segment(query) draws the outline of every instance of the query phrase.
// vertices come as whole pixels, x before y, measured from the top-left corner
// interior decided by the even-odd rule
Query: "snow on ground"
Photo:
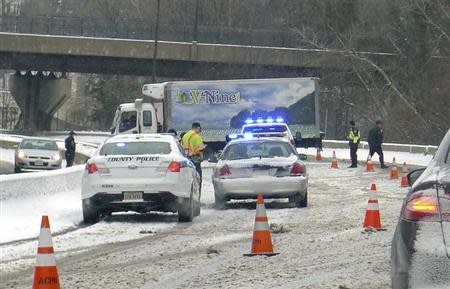
[[[390,243],[395,227],[402,200],[406,190],[399,187],[398,181],[388,181],[388,170],[366,173],[363,168],[331,170],[328,162],[307,162],[310,179],[308,208],[294,208],[281,201],[267,202],[269,222],[284,226],[288,232],[272,235],[275,249],[280,255],[272,257],[242,257],[250,249],[255,202],[235,202],[229,205],[229,209],[221,211],[213,209],[214,196],[210,178],[211,170],[205,167],[202,200],[202,214],[191,223],[178,224],[174,214],[150,214],[146,215],[124,214],[114,215],[95,225],[72,228],[53,237],[62,287],[68,288],[90,289],[105,288],[331,288],[377,289],[389,287],[389,263]],[[0,245],[2,256],[0,263],[4,288],[30,288],[37,241],[31,240]],[[362,233],[362,224],[371,181],[378,184],[382,221],[387,230],[374,233]],[[80,206],[79,191],[75,182],[77,169],[73,168],[72,177],[64,180],[70,184],[63,188],[61,178],[50,195],[59,190],[66,196],[75,215],[75,208]],[[36,212],[33,223],[28,215],[25,228],[36,235],[39,230],[40,212]],[[61,216],[51,215],[51,226],[54,232],[62,229],[57,225]],[[26,186],[34,189],[43,185],[24,180]],[[9,194],[17,190],[23,195],[23,187],[18,185]],[[68,216],[68,220],[76,223],[76,219]],[[77,191],[77,199],[71,199]],[[340,162],[341,168],[348,164]],[[13,201],[7,205],[17,205]]]
[[[323,288],[361,288],[376,289],[389,287],[389,261],[390,243],[406,188],[399,188],[399,181],[388,181],[388,170],[377,169],[375,173],[366,173],[363,166],[357,169],[345,169],[349,162],[339,161],[340,170],[329,170],[329,160],[319,163],[306,161],[309,175],[309,208],[297,209],[279,201],[267,201],[269,222],[286,227],[287,232],[273,235],[275,250],[281,254],[270,258],[264,257],[244,258],[241,254],[249,252],[254,215],[254,202],[233,202],[226,211],[213,210],[214,196],[210,177],[212,164],[204,163],[204,184],[202,198],[202,214],[191,224],[179,224],[175,214],[116,214],[91,227],[82,225],[80,193],[82,166],[54,171],[0,176],[0,249],[1,253],[0,264],[4,288],[30,288],[41,214],[49,214],[62,285],[67,288],[222,288]],[[360,232],[367,200],[367,191],[372,181],[378,185],[383,226],[388,230],[369,234]],[[386,161],[396,157],[398,163],[406,162],[415,165],[426,165],[431,159],[430,155],[385,151]],[[348,159],[348,149],[323,149],[322,156],[330,159],[334,150],[339,159]],[[0,160],[11,161],[12,150],[0,149]],[[368,151],[360,148],[359,159],[365,161]],[[298,149],[314,157],[316,150]]]

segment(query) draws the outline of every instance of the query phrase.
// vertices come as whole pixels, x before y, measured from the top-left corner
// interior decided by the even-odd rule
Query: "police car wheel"
[[[183,198],[180,203],[179,205],[178,212],[178,221],[181,222],[190,222],[193,220],[194,214],[194,205],[195,207],[194,201],[191,196],[190,198]]]
[[[89,205],[87,201],[85,200],[83,200],[82,209],[83,207],[83,217],[84,223],[89,224],[93,224],[98,222],[100,217],[100,214],[96,209]]]
[[[218,210],[222,210],[226,209],[226,202],[227,202],[225,198],[215,193],[215,208]]]
[[[302,195],[298,194],[291,197],[289,197],[289,202],[294,204],[296,207],[300,208],[307,207],[308,200],[307,202],[307,200],[308,194],[307,191],[304,197]]]

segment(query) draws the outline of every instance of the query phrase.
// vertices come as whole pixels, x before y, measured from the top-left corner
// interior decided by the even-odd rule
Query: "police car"
[[[271,136],[278,137],[282,137],[289,141],[295,148],[296,145],[295,140],[288,126],[284,121],[284,119],[280,116],[274,118],[270,116],[266,118],[259,117],[255,119],[249,118],[245,120],[245,124],[243,125],[241,130],[241,134],[250,134],[269,137]]]
[[[101,215],[107,215],[113,212],[132,211],[143,213],[151,211],[159,211],[178,212],[179,221],[192,221],[193,217],[200,214],[200,178],[192,162],[185,156],[182,148],[173,136],[160,134],[124,134],[109,138],[88,161],[82,179],[82,199],[83,215],[85,223],[96,223]]]
[[[297,207],[307,207],[307,196],[308,178],[305,165],[302,160],[306,159],[306,155],[299,155],[296,150],[287,139],[274,135],[270,137],[262,137],[258,134],[245,133],[230,141],[226,146],[218,159],[212,175],[215,197],[215,206],[219,209],[226,209],[226,202],[233,199],[255,199],[260,193],[266,198],[286,198]]]

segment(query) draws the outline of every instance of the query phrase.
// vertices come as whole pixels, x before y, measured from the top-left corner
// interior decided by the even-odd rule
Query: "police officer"
[[[359,128],[357,128],[353,119],[350,123],[351,127],[348,133],[347,138],[349,142],[350,152],[351,162],[351,166],[348,167],[350,168],[356,168],[357,166],[357,152],[360,141],[360,137],[361,137]]]
[[[194,122],[191,129],[182,136],[181,144],[187,155],[191,160],[195,166],[196,170],[200,176],[200,180],[202,180],[202,174],[201,163],[203,159],[203,151],[205,147],[203,140],[200,134],[202,130],[200,123]],[[201,188],[201,182],[200,185]]]
[[[388,168],[384,163],[384,157],[382,148],[383,138],[383,123],[381,120],[377,120],[379,121],[376,121],[376,127],[372,128],[369,133],[368,139],[369,149],[369,154],[371,158],[376,152],[379,156],[379,159],[381,167],[382,168]]]
[[[69,133],[69,135],[65,140],[65,146],[66,152],[65,150],[66,163],[66,167],[71,167],[73,164],[75,156],[76,144],[74,138],[75,133],[72,129]]]

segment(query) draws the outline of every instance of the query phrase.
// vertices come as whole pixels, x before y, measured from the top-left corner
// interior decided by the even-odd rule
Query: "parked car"
[[[184,151],[173,136],[160,134],[124,134],[109,138],[87,162],[85,171],[82,177],[82,205],[84,221],[88,223],[96,223],[101,215],[117,212],[134,211],[140,213],[156,211],[178,212],[179,221],[192,221],[194,217],[200,214],[200,178],[193,163],[184,155]]]
[[[24,169],[31,169],[48,170],[57,169],[61,168],[62,158],[61,153],[58,148],[57,144],[55,140],[40,138],[29,137],[22,139],[15,152],[15,172],[17,173]]]
[[[404,200],[396,230],[393,238],[391,252],[391,268],[392,288],[396,289],[417,288],[423,289],[428,288],[450,288],[450,129],[440,144],[435,156],[426,169],[413,170],[408,176],[408,181],[412,186]]]
[[[263,195],[266,198],[289,198],[289,201],[299,207],[307,207],[307,189],[308,179],[305,166],[301,159],[307,156],[299,156],[296,150],[287,139],[278,137],[271,138],[267,137],[262,138],[258,137],[249,139],[247,138],[238,138],[229,142],[218,160],[213,172],[212,179],[214,187],[215,199],[215,206],[219,209],[225,209],[227,201],[234,199],[256,199],[259,194]]]

